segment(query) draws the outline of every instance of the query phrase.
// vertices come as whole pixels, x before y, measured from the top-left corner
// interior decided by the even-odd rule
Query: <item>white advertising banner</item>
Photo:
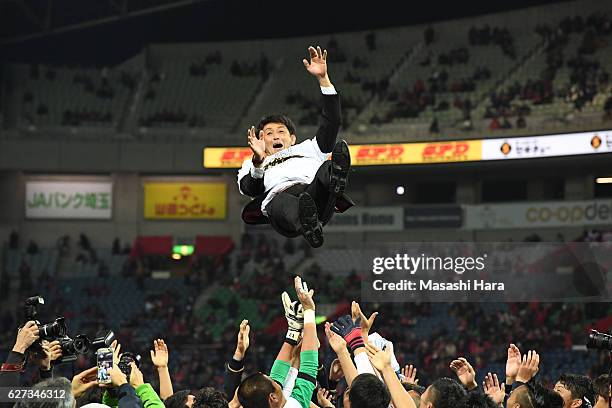
[[[589,200],[585,201],[568,201],[538,202],[507,204],[479,205],[464,205],[464,229],[498,229],[544,227],[572,227],[594,225],[612,225],[612,200]]]
[[[482,144],[482,160],[495,160],[541,158],[550,157],[567,156],[602,153],[608,153],[612,152],[612,130],[597,132],[588,132],[554,135],[549,135],[526,137],[483,139]]]
[[[26,186],[25,213],[27,218],[48,219],[110,219],[112,215],[112,182],[75,182],[41,181],[27,181]]]
[[[352,232],[375,231],[399,231],[404,229],[404,211],[403,207],[368,207],[362,208],[358,207],[354,207],[345,213],[340,213],[334,214],[330,221],[325,227],[325,231],[336,232]]]

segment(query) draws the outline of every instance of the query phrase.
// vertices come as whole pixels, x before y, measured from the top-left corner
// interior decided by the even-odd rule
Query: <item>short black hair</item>
[[[602,374],[594,380],[592,383],[595,395],[595,397],[600,396],[606,401],[610,401],[610,390],[611,380],[610,376],[606,374]],[[592,401],[593,406],[597,401]]]
[[[459,407],[464,408],[496,408],[498,407],[490,397],[480,392],[473,392],[468,393],[467,395],[459,405]]]
[[[595,391],[594,393],[593,385],[591,381],[587,376],[575,374],[570,374],[566,373],[561,375],[558,381],[566,387],[571,393],[572,399],[580,399],[584,401],[584,398],[588,399],[591,405],[594,405]]]
[[[80,397],[76,399],[76,406],[77,408],[81,407],[90,403],[101,403],[103,396],[105,390],[100,387],[92,387],[84,392]]]
[[[385,384],[376,376],[370,373],[363,373],[356,376],[351,385],[349,391],[349,398],[352,408],[387,408],[391,400],[390,394]]]
[[[527,394],[533,408],[563,408],[564,402],[560,394],[543,386],[537,382],[531,381],[526,384],[527,390]],[[520,406],[524,406],[522,402]]]
[[[269,395],[274,392],[274,387],[271,380],[261,373],[256,373],[249,376],[243,380],[238,389],[238,398],[243,408],[264,408],[269,407]]]
[[[414,391],[421,395],[425,392],[426,388],[423,386],[418,385],[416,384],[406,383],[402,383],[403,386],[406,391]]]
[[[439,378],[431,384],[431,402],[435,408],[454,408],[466,397],[467,393],[466,389],[457,381],[447,377]]]
[[[192,408],[228,408],[228,402],[226,397],[224,393],[212,387],[204,387],[197,391],[195,395],[194,403]]]
[[[263,130],[266,125],[270,123],[281,123],[286,126],[290,134],[295,135],[296,131],[296,127],[294,123],[287,115],[283,114],[274,114],[266,116],[261,118],[257,127],[257,137],[262,129]]]
[[[189,393],[190,395],[190,390],[182,390],[174,393],[163,401],[166,408],[184,408],[188,406],[186,404]]]

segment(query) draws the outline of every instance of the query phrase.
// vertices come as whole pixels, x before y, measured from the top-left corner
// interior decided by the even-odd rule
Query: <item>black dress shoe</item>
[[[322,225],[318,218],[317,207],[313,198],[307,193],[303,193],[299,195],[298,208],[298,215],[301,226],[301,233],[309,244],[314,248],[320,247],[323,243],[323,236]]]
[[[330,192],[337,197],[343,193],[346,187],[348,179],[348,174],[351,164],[350,152],[348,145],[345,140],[340,140],[335,145],[333,150],[331,159],[332,163],[331,170],[329,188]]]

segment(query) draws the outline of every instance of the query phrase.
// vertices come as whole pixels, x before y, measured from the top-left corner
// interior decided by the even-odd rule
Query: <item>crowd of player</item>
[[[535,350],[519,350],[520,338],[508,345],[504,379],[488,372],[482,384],[477,384],[475,368],[461,354],[447,363],[457,378],[431,378],[428,385],[419,384],[416,365],[401,367],[396,358],[393,340],[399,343],[401,339],[386,339],[371,330],[378,316],[376,312],[367,318],[356,301],[351,303],[351,313],[324,324],[324,336],[317,336],[314,293],[300,277],[296,277],[294,284],[298,300],[292,300],[287,292],[282,293],[281,298],[288,329],[269,375],[265,374],[269,367],[255,367],[252,373],[245,373],[245,362],[251,339],[249,321],[241,320],[234,354],[225,365],[225,374],[222,387],[212,387],[208,384],[192,384],[193,389],[173,390],[168,347],[161,338],[154,341],[150,356],[159,380],[159,389],[155,390],[145,379],[138,365],[132,361],[129,376],[118,365],[121,358],[121,338],[113,342],[113,364],[109,371],[111,384],[99,384],[96,365],[75,375],[71,381],[64,377],[53,377],[53,362],[62,356],[62,348],[57,341],[40,341],[39,326],[32,320],[19,329],[16,341],[0,370],[0,387],[19,387],[23,381],[21,374],[27,365],[39,366],[40,378],[32,387],[36,390],[63,390],[65,398],[43,403],[20,401],[17,406],[63,407],[86,406],[148,407],[273,408],[352,408],[444,408],[448,407],[577,408],[604,408],[610,405],[610,377],[602,373],[593,379],[581,374],[561,374],[552,390],[536,380],[540,365],[540,353]],[[328,365],[320,359],[319,348],[334,350],[334,358]],[[32,344],[41,344],[45,355],[37,357]]]

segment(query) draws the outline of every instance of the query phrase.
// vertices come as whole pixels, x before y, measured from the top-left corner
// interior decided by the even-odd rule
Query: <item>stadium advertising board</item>
[[[221,220],[226,218],[227,198],[227,187],[225,183],[214,183],[208,182],[197,183],[191,182],[187,183],[173,182],[164,183],[154,182],[146,182],[144,186],[144,218],[149,219],[202,219]]]
[[[465,218],[464,229],[497,229],[543,227],[565,227],[610,224],[612,220],[612,200],[585,200],[587,201],[545,202],[539,202],[508,204],[482,205],[464,205]]]
[[[462,226],[463,218],[463,213],[462,208],[458,205],[451,205],[431,206],[413,206],[405,207],[404,212],[404,224],[406,229],[415,228],[457,228]]]
[[[399,231],[403,229],[403,207],[354,207],[348,212],[335,214],[325,228],[329,232],[353,232],[376,231]]]
[[[111,219],[113,198],[112,194],[113,186],[112,182],[81,182],[47,181],[26,181],[25,218],[34,219]]]
[[[485,139],[482,143],[482,160],[491,160],[522,159],[549,157],[567,156],[602,153],[608,153],[612,152],[612,131],[604,131],[600,132],[587,132],[567,134],[551,135],[528,137],[522,137],[499,139]]]
[[[350,146],[352,165],[357,166],[414,164],[447,163],[516,159],[527,159],[605,153],[612,153],[612,131],[602,131],[528,137],[496,138],[477,140],[439,141],[424,143],[401,143],[354,145]],[[203,163],[205,168],[240,168],[244,160],[250,158],[253,152],[247,147],[211,147],[204,149],[204,158]]]

